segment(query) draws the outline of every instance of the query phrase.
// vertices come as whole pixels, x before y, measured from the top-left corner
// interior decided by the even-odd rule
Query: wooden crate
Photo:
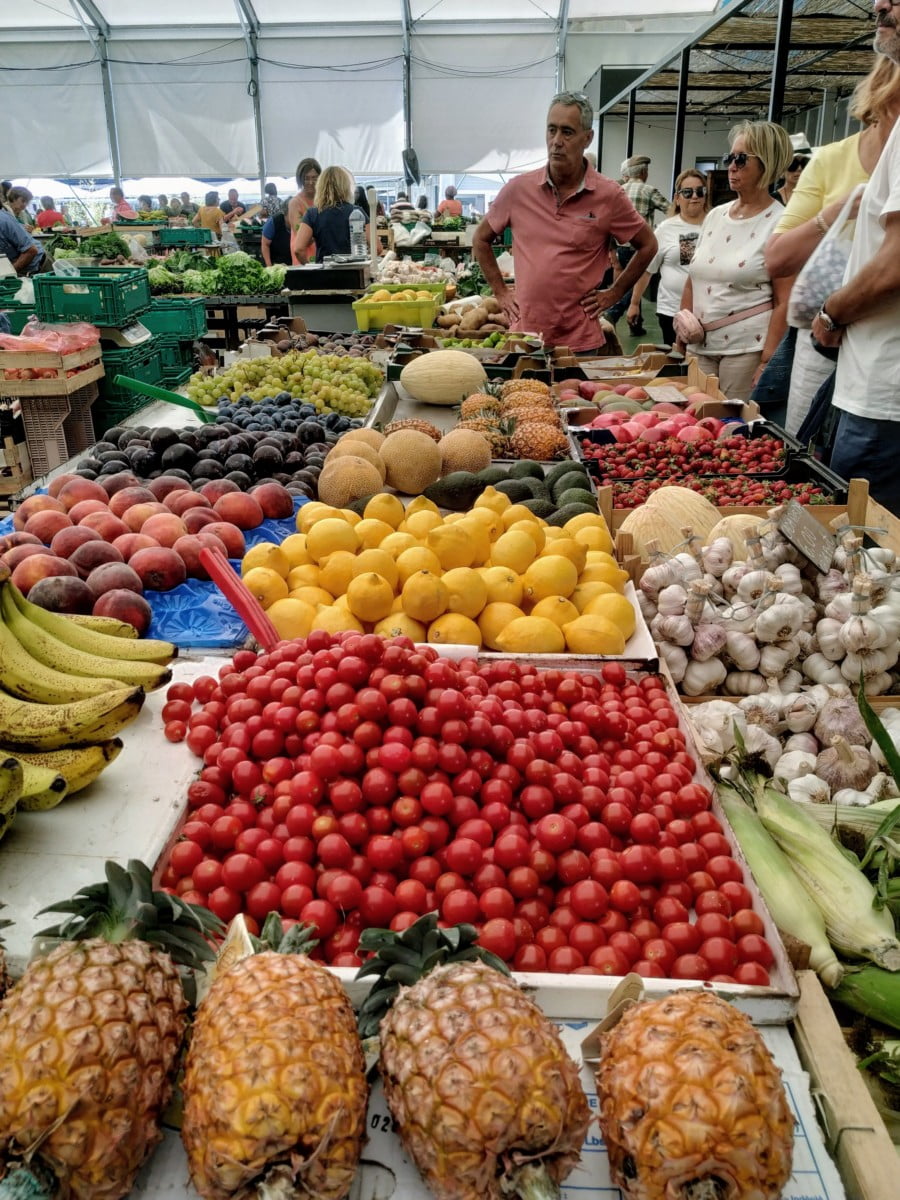
[[[65,355],[24,351],[0,351],[0,395],[11,396],[38,396],[45,397],[67,395],[104,376],[100,342],[91,346]],[[35,379],[5,378],[5,372],[30,369],[53,371],[53,375]]]

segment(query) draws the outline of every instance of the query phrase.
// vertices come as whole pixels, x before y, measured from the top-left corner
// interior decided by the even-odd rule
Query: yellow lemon
[[[365,632],[363,624],[351,613],[343,608],[330,605],[322,605],[318,609],[311,625],[312,630],[320,629],[332,633],[346,631]]]
[[[457,525],[441,525],[428,532],[427,545],[437,556],[444,571],[459,567],[472,566],[475,548],[470,537]]]
[[[390,554],[379,548],[365,549],[355,557],[354,576],[369,571],[374,571],[388,581],[395,592],[399,581],[399,574],[398,565]]]
[[[506,653],[540,654],[564,652],[566,643],[562,631],[556,623],[548,618],[529,616],[523,616],[512,621],[499,635],[496,640],[499,649]]]
[[[568,598],[574,591],[578,582],[578,573],[574,564],[566,557],[550,555],[538,559],[529,566],[523,577],[524,598],[534,604],[548,596],[560,596]]]
[[[385,537],[394,531],[393,526],[382,520],[371,518],[365,518],[358,523],[355,528],[360,545],[365,549],[378,547]]]
[[[391,611],[393,613],[401,613],[403,610],[402,592],[396,595],[392,604]]]
[[[352,526],[356,526],[361,522],[362,518],[360,514],[349,508],[344,508],[339,510],[340,515]]]
[[[252,569],[261,568],[275,571],[283,580],[287,578],[291,565],[287,556],[279,545],[269,542],[261,542],[249,549],[244,556],[241,565],[241,574],[245,576]]]
[[[482,567],[479,572],[487,585],[487,604],[502,602],[519,607],[523,599],[523,586],[520,576],[509,568],[501,566]]]
[[[473,550],[472,564],[483,564],[491,555],[491,541],[489,532],[482,523],[463,514],[458,523],[458,527],[471,542]]]
[[[515,504],[511,503],[509,507],[504,510],[501,515],[501,519],[504,529],[508,530],[512,525],[524,520],[534,523],[538,520],[532,512],[521,503]]]
[[[626,640],[630,639],[635,632],[636,624],[635,612],[631,603],[625,596],[615,593],[614,594],[598,595],[589,601],[582,611],[583,615],[601,616],[611,621],[618,626]]]
[[[486,507],[498,514],[502,514],[505,510],[511,506],[511,502],[508,496],[503,493],[499,492],[492,486],[488,486],[475,501],[474,507]]]
[[[425,642],[427,633],[426,626],[403,613],[399,612],[390,614],[375,624],[373,632],[383,637],[390,638],[403,636],[419,643]]]
[[[289,596],[275,601],[267,610],[267,614],[274,625],[280,637],[284,639],[305,638],[310,630],[317,611],[310,605]]]
[[[318,501],[312,501],[300,507],[297,512],[296,523],[298,532],[306,534],[312,526],[322,519],[329,518],[340,518],[340,510]]]
[[[428,571],[418,571],[408,578],[402,590],[403,611],[415,620],[428,624],[447,611],[449,599],[448,591],[441,578]]]
[[[526,533],[534,542],[538,555],[544,548],[546,540],[544,530],[535,520],[523,520],[512,523],[509,527],[509,532],[520,531]]]
[[[338,550],[320,562],[318,581],[310,580],[311,584],[315,582],[336,597],[346,592],[349,584],[356,572],[356,555],[346,550]]]
[[[585,612],[588,604],[597,597],[603,595],[613,595],[618,594],[615,588],[604,582],[597,581],[584,583],[580,582],[569,598],[581,614]]]
[[[420,544],[412,534],[405,532],[396,531],[385,538],[381,543],[379,548],[391,554],[396,560],[401,553],[406,550],[417,546]]]
[[[580,583],[602,582],[608,584],[620,592],[628,578],[628,574],[619,567],[605,563],[594,563],[586,565],[580,573],[579,578]]]
[[[616,624],[602,616],[584,614],[563,627],[566,645],[570,652],[585,654],[620,655],[624,653],[625,639],[623,632]]]
[[[350,610],[346,592],[342,595],[336,597],[333,603],[333,606],[347,612],[351,611]]]
[[[334,601],[334,597],[324,589],[317,586],[305,586],[293,590],[289,593],[290,598],[302,600],[317,609],[323,605],[331,605]]]
[[[561,596],[548,596],[536,604],[531,610],[530,615],[534,617],[547,617],[561,627],[567,623],[576,619],[580,612],[573,603]]]
[[[447,572],[441,577],[449,595],[448,609],[450,613],[456,613],[468,618],[475,618],[487,604],[487,584],[478,571],[470,567],[459,567]]]
[[[534,539],[520,530],[507,530],[494,543],[491,552],[491,565],[506,567],[520,575],[524,574],[537,555],[537,549]]]
[[[289,589],[285,579],[278,573],[270,568],[262,567],[254,567],[243,576],[243,582],[262,606],[266,609],[277,600],[287,597]]]
[[[314,562],[299,566],[293,567],[289,572],[287,579],[288,589],[292,591],[303,586],[319,586],[319,568]]]
[[[568,534],[573,537],[577,534],[593,528],[597,532],[588,548],[607,552],[611,552],[613,547],[612,539],[603,517],[599,514],[584,513],[571,518],[564,527]],[[579,538],[575,540],[583,540]]]
[[[371,571],[356,576],[350,582],[346,592],[348,607],[353,614],[364,622],[374,623],[390,614],[394,596],[393,587],[381,576]]]
[[[419,570],[427,570],[437,575],[441,574],[442,570],[440,561],[434,551],[424,546],[416,546],[402,551],[395,559],[401,587],[412,574]]]
[[[400,530],[410,533],[418,540],[424,540],[429,532],[442,524],[441,514],[428,510],[422,510],[408,516],[399,527]]]
[[[482,642],[482,636],[478,625],[468,617],[457,613],[445,613],[429,625],[427,633],[427,642],[435,644],[453,644],[470,645],[481,648]]]
[[[407,517],[416,513],[424,511],[430,511],[440,516],[440,510],[434,502],[424,496],[420,495],[411,500],[405,511]]]
[[[281,544],[281,549],[287,557],[290,568],[308,564],[312,562],[306,547],[306,534],[295,533],[288,536]]]
[[[551,555],[561,555],[572,560],[579,573],[585,568],[587,549],[573,538],[566,536],[548,540],[538,557],[545,557]]]
[[[586,555],[586,563],[589,564],[605,563],[614,567],[619,565],[612,554],[601,551],[588,549]]]
[[[557,539],[561,539],[570,537],[563,528],[544,524],[546,542],[550,542]]]
[[[403,521],[405,514],[404,506],[398,497],[390,493],[379,493],[371,498],[366,504],[363,515],[366,520],[372,519],[381,521],[389,525],[394,529]]]
[[[612,546],[611,538],[605,527],[590,526],[574,531],[573,537],[587,548],[592,550],[609,552]]]
[[[358,538],[354,529],[350,524],[341,518],[328,517],[314,524],[307,533],[307,549],[313,561],[320,562],[332,554],[340,550],[355,553],[358,548]]]
[[[490,649],[495,650],[499,649],[497,638],[513,621],[525,615],[521,608],[515,605],[504,602],[494,602],[488,604],[479,615],[477,623],[485,645]]]
[[[493,543],[503,530],[501,516],[488,507],[473,507],[466,516],[484,525],[488,532],[489,540]]]

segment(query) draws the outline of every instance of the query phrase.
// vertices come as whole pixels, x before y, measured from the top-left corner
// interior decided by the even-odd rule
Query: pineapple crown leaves
[[[361,1037],[366,1038],[377,1034],[380,1023],[402,986],[410,986],[440,965],[458,962],[478,960],[504,974],[509,974],[508,967],[500,958],[477,945],[478,931],[473,925],[464,924],[443,928],[439,928],[437,913],[431,912],[421,917],[400,934],[386,929],[370,928],[362,931],[359,949],[372,951],[372,957],[358,970],[355,979],[375,976],[370,992],[359,1008],[358,1024]]]
[[[0,930],[11,927],[14,923],[13,921],[0,917]],[[6,907],[1,901],[0,903],[0,910]],[[0,945],[3,942],[2,933],[0,933]]]
[[[215,957],[209,940],[222,935],[223,927],[219,919],[203,907],[187,903],[177,896],[153,890],[151,871],[140,860],[130,860],[127,869],[112,861],[105,863],[106,882],[84,886],[73,898],[47,906],[40,913],[69,913],[67,919],[37,935],[75,941],[98,937],[114,943],[130,940],[141,940],[169,954],[174,962],[187,967],[194,967]]]
[[[251,935],[252,944],[257,952],[272,951],[281,954],[308,954],[318,943],[315,926],[299,923],[292,925],[285,933],[280,914],[274,911],[268,914],[258,937]]]

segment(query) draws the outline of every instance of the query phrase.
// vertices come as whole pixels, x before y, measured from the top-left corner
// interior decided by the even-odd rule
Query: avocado
[[[589,490],[589,485],[586,476],[577,471],[571,471],[557,478],[550,486],[552,495],[556,500],[564,492],[569,489],[576,488],[583,490]]]
[[[524,476],[516,482],[522,483],[529,488],[532,498],[541,499],[550,499],[550,495],[549,490],[545,484],[543,478],[539,478],[532,476]]]
[[[573,460],[567,460],[556,464],[547,471],[545,477],[545,481],[550,488],[553,488],[557,480],[568,473],[578,471],[587,475],[587,469],[584,464]]]
[[[481,481],[484,486],[495,485],[500,481],[509,478],[509,473],[508,468],[492,465],[477,473],[477,478]]]
[[[555,502],[558,507],[563,507],[572,503],[587,505],[595,509],[597,508],[596,497],[590,492],[585,489],[573,487],[569,487],[565,491],[555,498]]]
[[[347,506],[350,510],[363,517],[365,507],[375,494],[374,493],[359,498],[353,501]]]
[[[556,510],[555,506],[552,501],[542,498],[534,498],[536,499],[527,500],[520,502],[522,506],[538,517],[545,520],[553,515]]]
[[[486,486],[479,476],[471,472],[460,471],[450,473],[428,486],[424,491],[425,497],[441,507],[457,512],[469,510]]]
[[[554,515],[547,519],[548,524],[555,527],[562,527],[571,519],[576,516],[586,513],[597,515],[598,510],[595,504],[590,506],[585,504],[576,503],[574,504],[568,504],[556,511]]]
[[[524,479],[506,479],[498,482],[495,486],[496,490],[508,496],[512,504],[535,498],[529,484],[530,480]]]
[[[534,460],[521,460],[514,463],[509,470],[509,477],[514,478],[533,477],[543,480],[544,476],[544,472],[540,463]]]

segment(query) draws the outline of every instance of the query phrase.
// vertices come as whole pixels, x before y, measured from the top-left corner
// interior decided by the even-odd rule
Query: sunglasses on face
[[[706,186],[698,186],[694,188],[687,187],[678,189],[677,194],[685,199],[698,198],[705,198],[706,194]]]
[[[729,168],[732,164],[742,170],[747,164],[750,158],[760,159],[757,155],[741,152],[739,153],[730,153],[724,156],[722,160],[724,166]]]
[[[787,168],[787,171],[792,172],[804,170],[806,164],[806,160],[797,158],[792,161]]]

